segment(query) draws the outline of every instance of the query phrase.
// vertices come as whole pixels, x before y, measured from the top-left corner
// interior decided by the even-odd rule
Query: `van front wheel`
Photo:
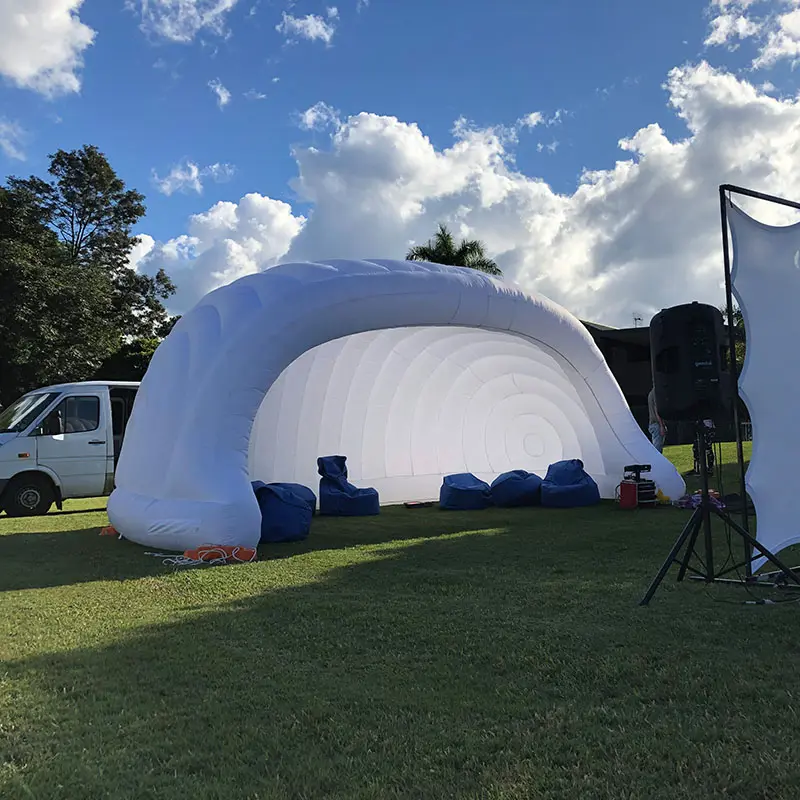
[[[55,500],[55,494],[52,484],[48,478],[34,473],[17,476],[10,481],[3,496],[2,503],[8,517],[18,517],[43,515],[47,513]]]

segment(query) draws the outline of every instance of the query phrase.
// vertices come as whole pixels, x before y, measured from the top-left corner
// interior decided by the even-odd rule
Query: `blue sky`
[[[92,45],[81,50],[83,66],[75,69],[80,91],[53,93],[34,88],[7,64],[0,94],[0,119],[15,127],[14,157],[0,147],[0,167],[4,174],[44,173],[50,151],[97,144],[127,183],[147,195],[148,216],[139,227],[157,242],[165,242],[186,232],[188,217],[253,192],[290,204],[295,216],[313,217],[315,205],[297,192],[298,163],[293,146],[331,151],[331,134],[350,117],[364,111],[418,126],[438,153],[454,144],[453,123],[461,116],[479,130],[512,125],[530,112],[541,112],[544,122],[530,129],[522,127],[503,155],[513,172],[547,183],[555,195],[573,195],[583,170],[611,170],[624,155],[616,142],[655,122],[673,143],[690,135],[685,123],[670,106],[665,83],[672,68],[709,61],[714,68],[756,85],[768,79],[776,86],[773,95],[794,96],[796,79],[785,56],[757,74],[748,68],[767,37],[768,14],[792,10],[793,0],[761,1],[764,30],[741,43],[731,37],[720,46],[704,45],[712,18],[731,10],[743,18],[753,11],[745,0],[671,0],[667,4],[634,0],[565,0],[561,3],[461,0],[373,0],[368,4],[354,0],[282,0],[227,0],[230,10],[215,18],[221,25],[201,27],[184,41],[172,41],[157,24],[142,25],[148,11],[157,14],[169,8],[169,1],[73,0],[73,13],[95,33]],[[186,188],[164,195],[153,180],[188,160],[206,170],[212,165],[230,165],[233,174],[219,182],[206,173],[201,192]],[[287,16],[298,21],[314,15],[329,28],[329,43],[276,29]],[[336,124],[306,131],[299,123],[300,113],[321,101],[338,111]],[[231,95],[222,108],[208,84],[217,80]],[[181,0],[185,8],[209,9],[225,0]],[[49,1],[12,0],[24,12]]]
[[[192,44],[174,43],[143,34],[136,15],[117,2],[86,0],[80,11],[81,20],[98,32],[95,44],[86,51],[81,94],[50,101],[6,85],[1,92],[0,106],[31,132],[26,165],[4,158],[4,172],[42,172],[49,151],[92,143],[99,146],[128,183],[148,195],[148,228],[157,238],[171,236],[190,213],[204,209],[215,200],[257,191],[282,199],[293,198],[287,181],[297,173],[290,146],[316,138],[298,129],[295,114],[321,100],[349,114],[365,110],[417,123],[438,147],[450,144],[452,124],[461,115],[479,125],[510,123],[528,112],[567,110],[563,124],[522,137],[516,156],[521,170],[542,176],[558,191],[573,190],[582,167],[609,167],[617,156],[616,140],[655,120],[679,128],[665,107],[662,86],[668,69],[697,53],[705,34],[704,3],[693,0],[671,0],[669,4],[622,0],[545,3],[403,0],[376,0],[358,13],[355,0],[344,0],[339,7],[339,19],[331,46],[305,40],[288,46],[276,27],[287,4],[239,2],[227,19],[229,39],[203,32]],[[202,163],[232,163],[239,173],[227,184],[208,186],[201,197],[160,197],[151,184],[151,170],[162,174],[183,157]],[[221,112],[207,84],[218,78],[233,96]],[[312,0],[294,5],[295,14],[325,14],[326,4]],[[535,151],[537,143],[559,141],[557,153]],[[268,95],[263,101],[246,100],[243,93],[252,90]]]

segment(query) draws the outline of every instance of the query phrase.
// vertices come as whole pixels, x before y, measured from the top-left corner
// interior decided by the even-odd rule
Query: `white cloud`
[[[267,95],[258,91],[254,89],[251,89],[244,93],[244,97],[249,100],[261,100],[266,99]]]
[[[171,306],[174,310],[185,311],[197,302],[205,293],[225,283],[274,265],[284,256],[306,221],[302,216],[295,216],[288,204],[251,192],[236,202],[219,202],[206,212],[192,216],[189,222],[188,233],[155,245],[141,264],[143,270],[152,273],[163,267],[178,285],[178,291]]]
[[[369,7],[370,3],[370,0],[357,0],[356,4],[356,8],[357,14]]]
[[[174,42],[187,43],[193,41],[197,34],[204,30],[221,35],[226,34],[225,23],[226,17],[239,0],[128,0],[127,6],[140,14],[142,31]]]
[[[769,67],[783,59],[796,60],[800,54],[800,9],[795,9],[778,16],[768,35],[766,42],[759,56],[755,59],[753,66],[757,68]]]
[[[512,162],[513,138],[504,137],[502,128],[478,130],[456,124],[452,145],[438,150],[417,126],[391,117],[360,112],[334,127],[328,145],[294,149],[299,173],[291,188],[311,209],[307,222],[286,204],[256,194],[217,206],[191,220],[186,233],[156,247],[148,263],[167,268],[181,287],[175,310],[184,310],[201,292],[280,261],[325,258],[403,257],[410,243],[427,241],[440,221],[450,224],[457,235],[480,237],[510,279],[553,298],[581,317],[629,327],[634,311],[646,319],[661,308],[692,300],[720,303],[723,298],[717,185],[731,183],[790,197],[800,197],[800,100],[771,98],[752,84],[702,63],[671,70],[666,85],[671,107],[687,126],[686,138],[670,139],[659,125],[647,125],[619,142],[622,156],[611,168],[586,171],[573,193],[556,193],[543,180],[521,173]],[[765,222],[787,220],[767,207],[756,212]]]
[[[219,79],[214,79],[208,82],[208,86],[217,97],[218,105],[220,109],[224,108],[231,100],[231,92],[221,83]]]
[[[4,153],[8,158],[25,161],[26,157],[23,147],[26,136],[25,132],[17,122],[1,117],[0,118],[0,152]]]
[[[182,192],[193,191],[200,194],[203,188],[203,180],[208,177],[217,182],[222,182],[230,179],[235,172],[235,167],[229,164],[221,163],[216,163],[202,169],[194,162],[187,160],[174,166],[165,177],[161,178],[153,170],[153,181],[159,191],[168,196],[176,192]]]
[[[705,42],[706,45],[725,45],[734,50],[738,45],[737,39],[754,38],[758,41],[758,53],[751,63],[754,69],[768,68],[785,59],[796,61],[800,55],[800,0],[775,0],[769,3],[764,0],[711,0],[711,30]]]
[[[532,112],[524,116],[517,121],[520,127],[533,128],[545,122],[544,115],[540,112],[536,112]]]
[[[93,43],[96,32],[80,20],[78,15],[84,0],[1,0],[0,5],[0,74],[18,87],[31,89],[49,97],[76,92],[80,89],[80,71],[83,65],[83,52]]]
[[[338,111],[326,103],[319,101],[314,105],[299,114],[299,124],[302,129],[309,130],[321,130],[329,126],[339,127],[340,123],[339,115]]]
[[[334,35],[339,14],[337,7],[329,7],[326,11],[327,19],[319,15],[309,14],[304,17],[296,17],[285,12],[282,13],[282,21],[276,26],[276,30],[284,35],[288,41],[296,41],[299,37],[312,41],[319,40],[329,45]]]
[[[215,163],[203,169],[203,174],[210,176],[215,182],[224,182],[229,180],[234,176],[236,169],[234,165],[223,163]]]
[[[153,250],[156,243],[152,236],[145,234],[140,234],[136,237],[139,242],[133,247],[128,257],[128,263],[134,270],[138,270],[140,264]]]
[[[711,23],[711,30],[705,41],[705,45],[725,45],[736,39],[743,39],[755,36],[760,33],[762,27],[761,23],[741,14],[725,13],[714,18]]]

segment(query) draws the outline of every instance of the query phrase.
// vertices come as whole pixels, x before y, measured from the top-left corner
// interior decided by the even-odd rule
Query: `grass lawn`
[[[65,512],[25,521],[0,518],[0,798],[176,798],[220,800],[291,798],[778,798],[795,796],[800,779],[797,605],[747,606],[743,590],[667,579],[648,609],[636,604],[689,515],[671,508],[624,513],[611,504],[575,511],[518,510],[460,513],[392,508],[371,520],[316,520],[308,543],[265,549],[258,564],[176,571],[127,542],[97,535],[106,518],[99,501],[69,503]],[[691,466],[684,450],[669,451],[678,464]]]

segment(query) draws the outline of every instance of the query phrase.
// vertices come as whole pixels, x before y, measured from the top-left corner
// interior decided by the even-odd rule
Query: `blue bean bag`
[[[440,490],[440,508],[450,510],[479,510],[484,509],[491,505],[491,493],[489,485],[469,472],[445,476]]]
[[[312,518],[316,507],[316,497],[311,489],[300,484],[286,483],[275,483],[267,484],[256,480],[252,484],[262,515],[260,543],[271,543],[300,541],[308,537]]]
[[[491,499],[495,506],[502,507],[532,506],[541,504],[541,490],[542,480],[538,475],[522,470],[514,470],[500,474],[491,484]]]
[[[595,504],[600,501],[599,489],[595,481],[584,471],[582,462],[578,459],[557,462],[550,466],[541,487],[541,502],[543,506],[553,508],[566,508],[587,506]]]
[[[366,516],[379,514],[380,508],[378,491],[373,488],[357,488],[347,481],[346,457],[337,455],[317,458],[318,471],[321,476],[319,487],[320,493],[320,514],[332,516]]]

